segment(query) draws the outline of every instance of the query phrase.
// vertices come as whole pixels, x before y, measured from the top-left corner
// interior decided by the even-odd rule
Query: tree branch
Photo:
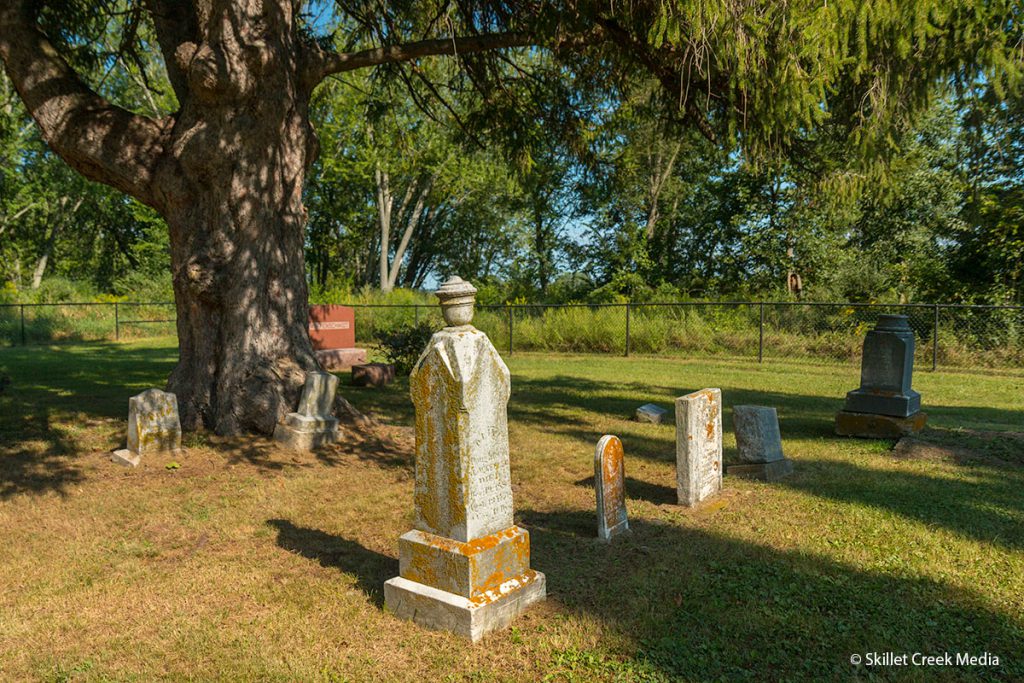
[[[470,36],[423,40],[404,44],[387,46],[348,53],[336,53],[315,48],[309,68],[309,83],[314,84],[331,74],[384,64],[411,61],[425,56],[467,54],[497,49],[535,45],[539,42],[536,37],[519,32],[485,34]]]
[[[179,105],[183,105],[188,95],[188,63],[195,54],[199,40],[198,20],[192,3],[167,0],[146,0],[146,5],[151,14],[171,86],[177,97]]]
[[[166,134],[173,123],[170,118],[159,121],[131,113],[108,102],[86,86],[37,27],[28,1],[22,0],[5,3],[0,9],[0,58],[26,107],[39,126],[43,137],[52,150],[73,168],[88,178],[104,183],[123,191],[156,208],[157,200],[152,188],[154,169],[162,153]]]

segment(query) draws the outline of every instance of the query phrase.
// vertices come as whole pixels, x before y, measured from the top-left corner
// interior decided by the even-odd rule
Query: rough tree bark
[[[270,434],[278,418],[295,407],[306,371],[318,368],[308,335],[307,290],[303,257],[306,214],[301,196],[305,175],[316,155],[316,138],[309,121],[308,102],[313,88],[328,74],[438,54],[461,54],[531,43],[526,35],[511,33],[428,40],[346,54],[330,53],[303,39],[296,19],[300,4],[291,0],[146,0],[171,82],[181,109],[172,116],[154,118],[133,114],[104,100],[83,83],[37,26],[38,3],[22,0],[0,1],[0,60],[51,149],[83,175],[122,190],[158,210],[169,226],[180,357],[167,385],[178,397],[183,429],[206,427],[226,435],[248,430]]]

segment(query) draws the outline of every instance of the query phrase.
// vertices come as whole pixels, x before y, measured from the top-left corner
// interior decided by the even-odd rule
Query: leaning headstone
[[[722,434],[721,389],[714,388],[699,391],[677,398],[675,402],[676,418],[676,473],[678,504],[691,507],[719,493],[722,487]]]
[[[740,464],[727,466],[726,470],[729,475],[771,481],[779,479],[791,473],[793,468],[792,461],[784,457],[781,444],[781,437],[776,409],[772,407],[756,406],[733,406],[733,421]]]
[[[120,464],[134,467],[138,465],[143,455],[164,452],[175,452],[181,450],[181,430],[176,395],[153,388],[145,391],[129,399],[129,411],[127,447],[113,452],[112,460]]]
[[[427,628],[450,631],[476,641],[489,631],[505,627],[530,604],[545,597],[545,576],[530,568],[529,533],[514,524],[507,423],[507,403],[510,392],[510,372],[486,335],[471,325],[476,289],[457,277],[451,277],[437,292],[447,327],[434,334],[410,375],[410,390],[416,411],[415,527],[399,539],[400,575],[384,583],[386,609]]]
[[[627,513],[625,502],[624,451],[620,438],[613,435],[605,435],[599,440],[595,452],[595,485],[597,501],[598,537],[605,541],[609,541],[616,536],[629,531]]]
[[[920,394],[911,388],[915,343],[914,334],[905,315],[881,315],[875,328],[867,333],[863,347],[860,388],[848,392],[843,410],[837,414],[835,428],[838,435],[872,438],[894,438],[918,432],[925,427],[927,416],[920,409]]]
[[[654,404],[649,403],[639,407],[636,411],[636,421],[657,424],[662,424],[666,410]]]
[[[331,413],[339,378],[329,373],[316,371],[307,373],[297,412],[287,414],[282,422],[276,425],[273,438],[294,450],[309,450],[338,440],[338,421]]]

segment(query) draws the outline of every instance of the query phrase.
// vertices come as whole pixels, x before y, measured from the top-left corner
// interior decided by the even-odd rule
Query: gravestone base
[[[726,473],[730,476],[771,482],[779,480],[791,474],[793,470],[793,461],[787,458],[764,463],[742,464],[727,466]]]
[[[529,570],[529,533],[516,525],[507,529],[466,542],[459,541],[416,530],[408,531],[399,540],[400,577],[469,598],[475,598],[485,594],[488,590],[497,589],[508,580],[522,575]]]
[[[857,389],[847,393],[844,409],[847,412],[886,415],[905,418],[913,415],[919,411],[921,406],[921,397],[919,393],[909,389],[904,393],[879,389]]]
[[[332,371],[337,371],[348,370],[355,366],[367,363],[367,352],[365,348],[351,348],[321,349],[314,352],[319,363],[325,370]]]
[[[124,466],[133,467],[133,468],[138,466],[141,460],[141,455],[137,453],[134,453],[128,449],[117,449],[111,455],[111,460],[116,463]]]
[[[524,573],[505,582],[497,588],[472,599],[400,577],[395,577],[384,583],[385,607],[399,618],[410,620],[425,628],[448,631],[477,642],[488,632],[505,628],[530,605],[545,598],[545,577],[542,573],[528,569]]]
[[[367,364],[357,365],[352,367],[352,384],[356,386],[382,387],[391,383],[396,378],[396,370],[394,364],[376,363],[365,363]]]
[[[287,448],[294,450],[306,451],[338,441],[340,437],[337,418],[322,416],[308,416],[297,413],[289,413],[286,417],[284,422],[276,425],[273,438]]]
[[[836,435],[864,438],[899,438],[903,436],[918,433],[925,427],[927,420],[927,414],[919,411],[907,417],[896,417],[892,416],[853,412],[844,410],[837,413],[835,421],[835,431]]]

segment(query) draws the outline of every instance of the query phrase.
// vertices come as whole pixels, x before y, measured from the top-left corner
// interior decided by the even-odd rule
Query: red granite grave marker
[[[337,305],[316,305],[309,308],[309,335],[318,359],[323,367],[328,370],[340,370],[349,369],[353,366],[366,363],[366,350],[355,347],[355,319],[353,307]]]

